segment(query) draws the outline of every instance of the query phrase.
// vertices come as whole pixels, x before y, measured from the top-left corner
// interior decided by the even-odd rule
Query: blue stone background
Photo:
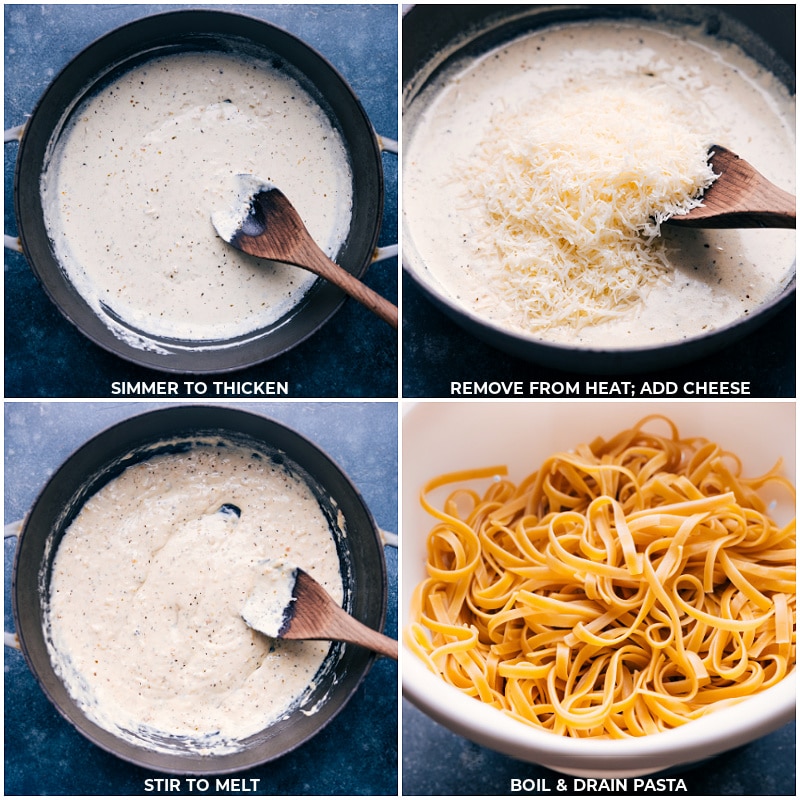
[[[572,778],[537,765],[526,763],[487,749],[456,735],[431,720],[407,701],[402,702],[402,791],[405,796],[537,796],[550,798],[618,794],[600,791],[588,791],[577,795],[556,793],[558,779],[565,779],[570,787]],[[796,726],[793,722],[765,737],[696,765],[650,776],[655,779],[662,777],[682,778],[686,787],[686,792],[633,792],[633,780],[628,781],[628,796],[715,797],[796,796]],[[511,793],[512,779],[526,780],[545,779],[551,794]]]

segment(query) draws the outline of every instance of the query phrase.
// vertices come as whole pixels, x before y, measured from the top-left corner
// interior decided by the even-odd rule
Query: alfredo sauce
[[[52,663],[73,698],[92,721],[120,737],[157,749],[181,745],[202,753],[215,754],[240,750],[244,738],[261,731],[307,696],[330,649],[330,642],[276,640],[255,631],[241,617],[249,596],[262,582],[267,563],[290,559],[319,581],[337,602],[342,603],[343,589],[336,545],[328,523],[309,486],[279,465],[239,447],[208,445],[172,455],[157,456],[128,468],[87,501],[60,541],[53,566],[46,623]]]
[[[343,140],[321,107],[296,80],[267,62],[215,52],[186,52],[156,58],[127,71],[81,104],[56,142],[42,180],[43,207],[55,254],[74,287],[118,336],[141,348],[155,347],[148,337],[164,337],[202,344],[244,335],[278,320],[303,298],[316,277],[304,270],[249,257],[226,244],[213,229],[211,213],[227,201],[233,176],[247,173],[278,186],[298,210],[312,237],[330,257],[335,257],[348,234],[352,204],[352,176]]]

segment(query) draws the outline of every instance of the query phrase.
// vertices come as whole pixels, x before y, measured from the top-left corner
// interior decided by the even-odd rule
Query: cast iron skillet
[[[711,6],[601,5],[470,5],[446,6],[417,4],[403,18],[402,78],[403,84],[403,120],[408,131],[419,108],[414,102],[450,65],[463,58],[478,56],[527,32],[550,24],[599,18],[637,18],[653,22],[666,20],[704,25],[708,33],[736,42],[753,58],[767,67],[794,93],[795,25],[795,6],[733,5]],[[670,344],[618,350],[574,347],[508,332],[454,304],[427,275],[427,267],[412,256],[413,243],[404,231],[404,269],[433,304],[464,329],[493,346],[511,355],[561,370],[600,374],[631,373],[672,367],[699,359],[735,342],[755,330],[791,301],[795,291],[796,279],[794,272],[772,301],[733,324],[701,336]]]
[[[321,730],[346,704],[372,666],[374,654],[356,646],[335,644],[322,669],[319,685],[290,715],[248,739],[244,750],[226,755],[202,756],[188,750],[178,741],[170,742],[171,752],[159,752],[121,739],[91,722],[70,696],[51,665],[42,621],[53,562],[60,538],[87,499],[128,466],[158,453],[180,450],[201,437],[214,437],[244,445],[288,468],[305,479],[317,497],[336,538],[345,591],[345,608],[372,629],[383,630],[387,600],[386,566],[377,526],[358,491],[330,458],[304,437],[272,420],[237,409],[207,406],[177,406],[132,417],[98,434],[69,457],[46,484],[27,516],[18,540],[12,579],[12,605],[18,639],[27,664],[49,699],[65,719],[96,745],[134,764],[157,771],[180,774],[220,774],[243,770],[273,760],[297,747]],[[340,510],[347,526],[345,536],[337,520]],[[303,713],[319,704],[314,713]]]
[[[212,10],[182,10],[144,17],[111,31],[78,54],[49,85],[25,126],[16,163],[14,198],[21,245],[36,277],[62,314],[96,344],[136,364],[171,372],[207,373],[232,371],[271,359],[299,344],[320,328],[341,306],[346,296],[331,284],[318,280],[300,304],[268,328],[232,339],[203,344],[202,349],[191,342],[148,336],[154,346],[143,350],[115,336],[69,283],[55,258],[43,217],[39,187],[40,179],[52,144],[80,101],[121,71],[125,71],[143,60],[182,50],[215,50],[269,58],[300,82],[325,111],[342,136],[350,157],[353,180],[353,207],[350,232],[335,260],[351,273],[361,278],[370,265],[380,232],[384,187],[379,142],[365,111],[347,83],[322,56],[296,37],[263,21],[237,14]]]

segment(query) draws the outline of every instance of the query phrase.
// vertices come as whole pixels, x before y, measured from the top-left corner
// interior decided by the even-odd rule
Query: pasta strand
[[[682,438],[673,421],[655,414],[607,440],[599,438],[568,453],[557,453],[517,484],[508,479],[505,466],[466,470],[435,477],[422,489],[421,504],[437,520],[428,537],[427,578],[414,591],[405,643],[431,670],[462,691],[528,724],[562,736],[616,738],[643,736],[679,726],[777,683],[794,668],[796,655],[796,523],[779,525],[768,516],[768,503],[758,492],[769,484],[795,493],[791,482],[780,473],[781,463],[757,478],[744,478],[740,459],[701,437]],[[453,487],[440,508],[429,497],[442,487]],[[667,435],[652,432],[652,423],[667,424]],[[482,494],[473,487],[489,478],[490,484]]]

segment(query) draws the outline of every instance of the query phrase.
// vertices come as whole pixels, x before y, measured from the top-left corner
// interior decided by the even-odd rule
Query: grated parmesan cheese
[[[460,165],[464,207],[479,210],[481,222],[472,242],[476,257],[485,261],[496,299],[507,307],[508,322],[524,330],[538,332],[559,326],[577,329],[623,315],[639,303],[656,282],[669,279],[670,268],[663,243],[658,238],[662,221],[700,205],[699,196],[716,178],[707,160],[711,140],[691,106],[665,86],[641,79],[601,88],[573,88],[548,95],[535,105],[505,109],[494,115],[476,153]]]

